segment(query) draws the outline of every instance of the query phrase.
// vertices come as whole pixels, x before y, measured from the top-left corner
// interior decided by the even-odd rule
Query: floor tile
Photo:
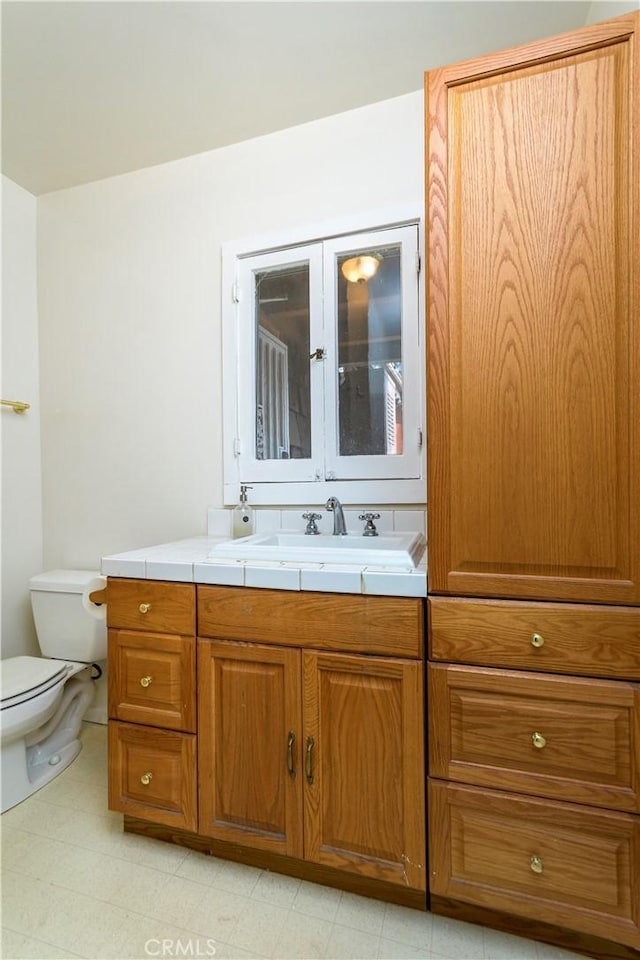
[[[376,935],[352,928],[334,924],[325,953],[326,960],[371,960],[378,956],[380,938]]]
[[[387,940],[402,942],[423,950],[430,950],[432,943],[432,915],[424,911],[420,911],[393,904],[386,904],[382,928],[382,937]]]
[[[159,874],[164,877],[164,882],[159,888],[153,899],[148,901],[146,912],[148,916],[169,922],[188,929],[195,929],[200,916],[200,907],[208,891],[206,886],[184,878]]]
[[[52,805],[39,800],[38,795],[36,794],[2,814],[2,824],[11,827],[15,827],[40,836],[50,836],[58,839],[60,832],[73,821],[75,814],[71,808]]]
[[[292,907],[293,911],[309,916],[334,922],[343,893],[341,890],[308,882],[302,880]]]
[[[176,870],[176,875],[188,879],[207,885],[211,885],[217,866],[217,860],[210,855],[193,851],[187,851],[187,855],[181,862]]]
[[[254,951],[247,951],[229,944],[217,944],[215,956],[214,960],[266,960]]]
[[[535,942],[516,936],[485,928],[482,933],[485,960],[537,960],[538,956]]]
[[[422,948],[407,944],[381,938],[379,947],[378,960],[431,960],[432,956],[431,951],[426,948]]]
[[[222,943],[231,943],[234,931],[240,919],[251,909],[253,901],[234,893],[216,888],[203,886],[204,893],[197,907],[190,918],[189,923],[191,929],[200,936],[210,937]]]
[[[99,782],[88,782],[61,776],[55,779],[41,789],[38,793],[38,799],[43,802],[99,815],[104,815],[108,805],[107,786],[106,779]]]
[[[369,934],[378,936],[382,930],[384,912],[379,901],[344,892],[339,905],[335,920],[337,924],[363,931]]]
[[[251,896],[262,871],[253,867],[229,861],[221,860],[217,858],[211,858],[212,864],[211,871],[212,875],[211,884],[223,890],[245,896]]]
[[[166,873],[175,874],[188,855],[190,851],[185,847],[167,842],[159,841],[152,838],[128,834],[129,841],[135,841],[135,847],[137,855],[137,862],[141,864]]]
[[[482,930],[475,925],[439,916],[433,916],[431,926],[431,947],[433,954],[439,957],[453,958],[451,960],[484,960],[484,951]]]
[[[69,951],[51,944],[3,929],[1,939],[1,956],[8,960],[77,960],[81,960],[80,955],[73,954]]]
[[[287,908],[291,907],[295,900],[301,883],[299,879],[266,871],[259,876],[251,894],[251,898],[263,901]]]
[[[205,960],[210,957],[219,960],[219,942],[169,922],[135,915],[131,915],[123,922],[116,952],[104,953],[94,960],[153,960],[153,958],[190,957]]]
[[[226,940],[231,944],[246,950],[258,952],[261,956],[270,957],[276,956],[275,949],[279,941],[289,913],[286,909],[278,906],[253,900],[249,900],[248,905],[239,918],[233,931]]]
[[[287,918],[279,939],[276,944],[274,956],[281,960],[319,960],[326,956],[326,950],[333,927],[330,921],[291,912]]]

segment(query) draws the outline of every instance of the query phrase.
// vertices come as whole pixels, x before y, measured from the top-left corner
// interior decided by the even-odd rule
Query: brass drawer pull
[[[546,738],[538,732],[534,732],[532,735],[532,742],[534,747],[541,749],[546,746]]]
[[[544,645],[544,639],[539,633],[534,633],[531,639],[531,643],[533,647],[539,649]]]
[[[541,874],[543,871],[543,861],[539,856],[533,855],[530,860],[530,866],[532,871],[537,874]]]
[[[149,785],[154,775],[150,772],[146,772],[141,776],[140,780],[141,784],[145,785]]]
[[[153,678],[150,676],[141,677],[139,682],[142,687],[145,688],[149,687],[151,685]]]
[[[139,606],[139,612],[143,614],[144,614],[148,613],[151,609],[151,604],[149,603],[141,603]]]
[[[306,779],[309,784],[313,784],[314,780],[312,765],[312,753],[314,745],[314,738],[310,736],[307,739],[306,747],[305,768]]]
[[[288,735],[287,748],[287,766],[289,775],[293,780],[296,776],[296,771],[294,766],[293,753],[293,746],[295,742],[295,735],[291,730]]]

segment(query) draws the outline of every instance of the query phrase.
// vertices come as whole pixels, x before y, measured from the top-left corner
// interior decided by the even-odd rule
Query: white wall
[[[29,402],[30,410],[16,415],[10,407],[0,407],[0,427],[2,462],[1,535],[2,624],[1,657],[38,654],[38,650],[28,593],[28,579],[42,570],[42,521],[37,303],[36,296],[36,198],[4,176],[2,180],[2,383],[1,398]]]
[[[423,204],[423,97],[418,92],[176,162],[40,197],[38,204],[38,235],[43,457],[44,551],[46,566],[98,567],[101,555],[205,532],[207,506],[222,506],[221,288],[221,243],[401,204]]]
[[[640,10],[640,0],[595,0],[590,5],[586,22],[588,25],[617,17],[633,11]]]

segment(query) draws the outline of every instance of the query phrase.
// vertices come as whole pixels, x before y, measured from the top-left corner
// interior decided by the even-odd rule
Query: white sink
[[[221,543],[210,551],[208,559],[263,560],[295,562],[307,562],[389,566],[407,569],[414,568],[424,553],[426,542],[422,533],[385,533],[375,537],[352,534],[337,536],[325,534],[311,535],[293,531],[280,530],[265,534],[252,536]]]

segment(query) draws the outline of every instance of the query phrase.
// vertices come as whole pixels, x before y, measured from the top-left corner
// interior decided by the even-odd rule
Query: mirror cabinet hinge
[[[422,428],[418,428],[418,447],[421,448],[423,444],[423,432]]]
[[[236,280],[232,285],[232,292],[231,290],[232,298],[232,302],[236,303],[240,303],[240,285]]]
[[[240,438],[234,438],[233,447],[234,456],[239,457],[242,451],[241,448],[241,442]]]

